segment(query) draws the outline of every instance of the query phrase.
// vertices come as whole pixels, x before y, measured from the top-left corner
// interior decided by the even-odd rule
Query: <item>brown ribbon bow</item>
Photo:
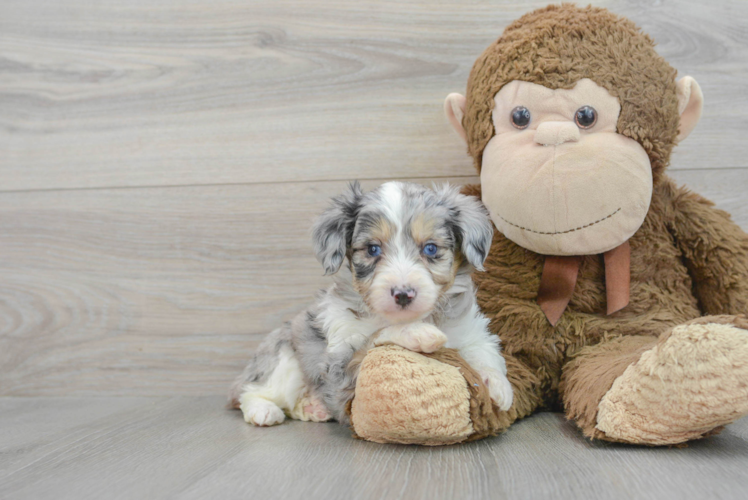
[[[538,294],[537,301],[549,322],[555,326],[565,310],[570,300],[574,290],[582,258],[581,256],[546,256]],[[603,254],[605,265],[605,279],[607,302],[607,314],[609,315],[622,309],[629,303],[630,274],[630,246],[628,241],[621,245]]]

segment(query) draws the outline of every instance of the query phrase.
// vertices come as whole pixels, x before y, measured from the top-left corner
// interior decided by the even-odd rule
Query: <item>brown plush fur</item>
[[[503,35],[480,56],[471,72],[463,124],[468,136],[469,152],[480,171],[482,151],[494,133],[491,118],[494,95],[510,80],[525,80],[552,88],[571,88],[581,78],[590,78],[621,100],[618,132],[639,142],[650,156],[655,184],[651,206],[643,225],[631,239],[630,304],[619,312],[607,317],[604,266],[601,256],[583,256],[576,287],[568,307],[555,328],[550,325],[536,302],[544,257],[517,245],[496,231],[484,273],[475,273],[479,304],[491,322],[490,329],[500,336],[515,392],[515,404],[508,414],[511,420],[527,415],[540,407],[565,407],[568,417],[576,420],[586,435],[606,439],[605,434],[595,429],[599,401],[623,372],[672,328],[710,314],[734,315],[748,312],[748,236],[722,211],[714,209],[710,202],[676,185],[663,173],[676,140],[678,122],[675,72],[653,49],[653,41],[632,23],[603,9],[551,6],[525,15],[506,29]],[[480,186],[467,186],[462,192],[480,197]],[[717,322],[712,317],[700,321]],[[730,316],[722,321],[735,322]]]
[[[491,115],[494,104],[493,98],[504,85],[514,80],[528,81],[553,89],[568,89],[584,78],[589,78],[620,99],[621,109],[617,128],[619,133],[640,143],[650,157],[656,182],[665,169],[676,138],[679,124],[675,88],[675,70],[655,52],[653,41],[629,20],[616,16],[605,9],[590,7],[580,9],[570,4],[554,5],[528,13],[508,26],[501,37],[484,51],[473,66],[467,85],[467,102],[463,125],[467,133],[469,154],[473,156],[476,168],[480,171],[483,149],[494,134]]]

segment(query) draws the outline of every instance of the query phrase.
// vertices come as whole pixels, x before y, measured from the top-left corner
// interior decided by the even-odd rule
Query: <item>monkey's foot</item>
[[[618,377],[598,405],[596,429],[605,434],[604,440],[653,445],[675,444],[717,433],[725,425],[748,413],[748,322],[745,318],[721,316],[701,318],[687,324],[678,326],[663,336],[653,348],[645,352]]]

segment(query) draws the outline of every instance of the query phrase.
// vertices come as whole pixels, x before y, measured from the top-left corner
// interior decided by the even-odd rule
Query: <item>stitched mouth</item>
[[[612,217],[620,211],[622,207],[620,207],[610,214],[602,218],[595,221],[579,227],[563,231],[551,232],[546,232],[538,231],[515,224],[507,220],[497,213],[498,217],[508,224],[517,228],[537,234],[544,235],[556,235],[565,234],[581,230],[595,225],[608,219]]]

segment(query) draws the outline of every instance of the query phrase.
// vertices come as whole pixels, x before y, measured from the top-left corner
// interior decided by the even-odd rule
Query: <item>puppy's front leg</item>
[[[481,376],[489,391],[491,399],[504,411],[510,410],[513,400],[513,389],[506,376],[507,372],[505,360],[500,354],[499,344],[497,337],[486,332],[484,334],[461,346],[458,350],[460,354]]]
[[[432,353],[442,347],[447,341],[447,336],[438,328],[434,325],[422,322],[413,322],[415,323],[399,324],[390,326],[383,329],[374,341],[374,345],[381,345],[391,343],[416,352]]]

